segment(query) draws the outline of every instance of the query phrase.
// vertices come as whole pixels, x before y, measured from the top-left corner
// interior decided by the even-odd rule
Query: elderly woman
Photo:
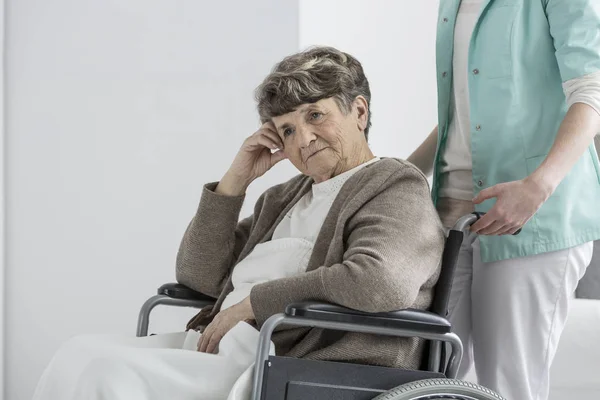
[[[360,63],[352,56],[331,48],[314,48],[281,60],[257,90],[258,109],[263,125],[246,140],[221,181],[205,185],[198,210],[187,229],[177,257],[177,281],[218,299],[214,307],[206,307],[188,325],[188,332],[142,338],[75,338],[59,351],[39,384],[36,399],[220,399],[244,397],[255,354],[259,329],[268,317],[283,312],[288,303],[311,300],[328,302],[367,312],[382,312],[406,308],[427,309],[432,301],[433,287],[437,279],[444,242],[443,229],[434,208],[425,176],[411,164],[397,159],[380,159],[372,154],[367,143],[370,124],[370,88]],[[320,360],[344,361],[394,367],[418,368],[423,348],[418,339],[389,337],[292,327],[276,332],[273,339],[276,354]],[[283,159],[289,159],[301,174],[264,192],[257,202],[252,216],[237,222],[247,187]]]

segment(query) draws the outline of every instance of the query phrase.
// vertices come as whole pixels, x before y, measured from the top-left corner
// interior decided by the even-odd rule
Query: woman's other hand
[[[551,195],[552,190],[546,187],[530,177],[523,180],[499,184],[483,190],[474,199],[472,203],[479,204],[489,199],[496,198],[496,203],[484,216],[471,227],[472,232],[483,235],[496,235],[513,234],[524,226],[533,216]]]
[[[239,303],[218,313],[210,324],[206,328],[202,334],[198,343],[198,351],[206,353],[217,353],[219,344],[222,338],[236,325],[242,321],[250,322],[255,319],[249,296]]]
[[[244,193],[251,182],[263,175],[277,163],[287,157],[283,151],[284,145],[276,130],[275,125],[271,122],[266,122],[251,136],[246,139],[240,149],[233,161],[229,169],[219,184],[216,190],[219,193],[229,195],[240,195]]]

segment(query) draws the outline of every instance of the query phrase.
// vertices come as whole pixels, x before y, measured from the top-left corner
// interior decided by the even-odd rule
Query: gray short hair
[[[367,139],[371,121],[370,103],[371,97],[369,83],[363,71],[361,63],[351,55],[331,47],[313,47],[285,58],[274,67],[272,71],[255,91],[255,95],[261,122],[265,123],[273,118],[293,111],[302,104],[313,103],[323,99],[333,97],[342,111],[350,112],[352,102],[361,94],[366,100],[369,107],[367,123],[364,133]]]

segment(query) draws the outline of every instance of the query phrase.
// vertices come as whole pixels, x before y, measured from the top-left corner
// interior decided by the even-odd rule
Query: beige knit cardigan
[[[283,312],[288,303],[304,301],[323,301],[367,312],[382,312],[410,308],[427,310],[432,301],[433,289],[438,277],[444,242],[444,232],[431,200],[427,180],[419,170],[406,161],[387,158],[364,167],[346,182],[335,199],[319,233],[305,273],[256,285],[251,292],[251,302],[258,328],[272,315]],[[216,182],[206,185],[196,214],[187,228],[178,253],[176,267],[177,281],[202,293],[218,298],[215,306],[204,308],[187,326],[191,329],[200,329],[208,324],[217,313],[223,300],[233,290],[231,278],[233,268],[252,251],[257,244],[270,240],[277,225],[296,202],[311,189],[312,179],[302,174],[285,183],[272,187],[262,194],[256,203],[253,215],[238,222],[244,196],[234,197],[215,194]],[[309,328],[287,328],[275,332],[273,336],[277,354],[308,359],[352,362],[414,369],[419,367],[423,350],[422,341],[414,338],[401,338]]]

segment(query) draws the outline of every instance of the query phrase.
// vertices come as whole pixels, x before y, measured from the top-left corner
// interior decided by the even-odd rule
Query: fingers
[[[506,225],[504,231],[499,233],[499,235],[513,235],[518,231],[521,229],[528,223],[529,219],[522,221],[516,221]]]
[[[509,227],[510,226],[504,225],[504,224],[497,221],[495,221],[492,225],[479,233],[479,234],[493,236],[497,236],[501,235],[505,233]]]
[[[208,325],[200,337],[198,344],[197,351],[205,353],[210,353],[215,354],[218,350],[218,346],[223,336],[223,335],[220,331],[218,322],[214,321]]]
[[[268,138],[272,143],[277,146],[275,148],[282,149],[284,148],[284,144],[277,132],[275,126],[272,122],[268,122],[263,124],[259,130],[254,134],[257,136],[262,136]],[[265,146],[273,149],[274,147],[270,146]]]
[[[500,229],[496,232],[489,234],[491,235],[495,235],[499,236],[506,235],[512,235],[522,228],[519,226],[505,225],[504,227]]]
[[[471,227],[471,231],[477,234],[482,235],[496,236],[507,235],[512,235],[521,229],[522,225],[514,221],[508,220],[502,218],[498,218],[494,219],[490,217],[489,220],[492,221],[489,225],[487,221],[482,220],[490,214],[486,214],[483,218]],[[483,221],[484,224],[480,226],[476,225],[478,224]]]
[[[207,347],[205,352],[208,353],[213,354],[217,353],[218,349],[218,344],[219,344],[222,337],[218,335],[214,334],[213,334],[209,340],[208,343]]]
[[[279,150],[272,154],[271,155],[271,167],[272,167],[279,162],[287,158],[287,155],[281,150]]]
[[[269,138],[271,141],[277,145],[277,148],[281,149],[285,148],[283,142],[277,133],[269,130],[265,130],[262,133],[265,137]]]
[[[497,200],[489,212],[478,221],[471,227],[471,231],[478,234],[487,235],[499,235],[514,234],[527,224],[527,223],[539,209],[545,201],[543,197],[533,191],[527,186],[525,181],[515,181],[496,185],[482,191],[473,200],[474,204],[479,204],[487,200],[494,198]]]
[[[269,137],[263,134],[256,134],[247,139],[247,144],[252,147],[252,151],[258,150],[258,147],[262,147],[273,150],[279,148],[279,145]]]
[[[256,147],[265,147],[271,150],[282,149],[284,148],[284,144],[281,138],[277,133],[273,124],[265,123],[252,135],[245,140],[245,145],[248,149],[253,151],[256,150]]]
[[[268,122],[264,123],[259,130],[263,130],[267,132],[269,132],[273,134],[279,138],[275,124],[271,121]]]
[[[198,345],[198,351],[201,352],[208,353],[210,349],[214,348],[214,344],[210,344],[219,336],[215,333],[219,330],[219,320],[217,316],[206,328],[200,337]]]
[[[496,236],[509,234],[513,234],[521,228],[525,224],[512,217],[506,212],[501,209],[497,203],[486,215],[484,215],[481,219],[471,226],[471,231],[480,235],[492,235]]]
[[[495,185],[495,186],[482,190],[479,193],[473,200],[474,205],[475,204],[479,204],[485,201],[486,200],[497,197],[500,193],[501,187],[500,189],[500,185]]]
[[[474,224],[472,225],[470,230],[475,233],[478,234],[483,230],[490,227],[496,220],[494,209],[493,207],[490,211]]]
[[[198,344],[197,351],[205,353],[214,354],[218,351],[218,346],[222,338],[222,336],[216,333],[211,331],[212,332],[204,332],[201,336]]]
[[[504,233],[502,234],[513,235],[520,229],[521,229],[521,226],[517,226],[509,229]]]
[[[211,327],[212,323],[210,324],[209,324],[201,335],[198,344],[198,349],[196,349],[200,352],[206,352],[207,346],[208,348],[208,343],[212,334],[211,331],[212,331]]]

